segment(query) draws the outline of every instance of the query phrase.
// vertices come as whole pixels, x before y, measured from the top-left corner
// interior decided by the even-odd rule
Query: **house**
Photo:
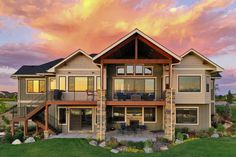
[[[12,77],[18,80],[18,105],[14,112],[12,123],[12,133],[14,133],[14,124],[19,122],[24,124],[24,134],[27,135],[28,121],[31,120],[36,123],[38,129],[42,128],[46,139],[50,134],[59,132],[68,133],[95,133],[99,139],[104,140],[108,131],[121,128],[125,126],[138,126],[150,130],[164,130],[165,136],[168,140],[173,140],[175,128],[186,127],[193,130],[203,130],[211,127],[211,117],[214,113],[215,99],[215,80],[219,78],[219,73],[223,71],[221,67],[204,56],[192,48],[181,56],[177,55],[139,30],[135,29],[119,40],[96,55],[90,55],[80,49],[63,59],[59,59],[37,66],[22,66]]]

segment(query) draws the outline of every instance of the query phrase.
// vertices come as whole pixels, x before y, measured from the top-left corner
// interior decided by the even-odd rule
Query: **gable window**
[[[93,91],[94,89],[94,77],[81,77],[69,76],[68,79],[68,90],[71,92],[86,91]]]
[[[60,76],[59,79],[59,90],[66,91],[66,77],[64,76]]]
[[[119,67],[117,67],[117,75],[125,75],[125,67],[121,66]]]
[[[45,84],[45,80],[27,80],[27,93],[42,93],[46,91]]]
[[[125,121],[125,108],[123,107],[113,107],[113,120],[116,121]]]
[[[178,79],[178,91],[181,92],[201,92],[201,76],[179,76]]]
[[[153,68],[151,67],[144,67],[144,75],[152,75],[153,73]]]
[[[176,107],[176,124],[189,125],[187,124],[193,125],[197,125],[198,123],[198,108],[180,108]]]
[[[127,65],[126,68],[126,74],[129,75],[133,75],[134,73],[134,66],[132,65]]]
[[[135,68],[135,74],[138,75],[142,75],[143,73],[143,66],[141,65],[136,65]]]
[[[154,107],[146,107],[148,108],[144,107],[144,121],[147,122],[155,122],[156,120],[156,108]]]
[[[52,91],[56,89],[56,78],[50,78],[49,82],[50,84],[50,91]]]
[[[58,118],[59,116],[58,123],[61,125],[66,124],[66,108],[58,108]]]

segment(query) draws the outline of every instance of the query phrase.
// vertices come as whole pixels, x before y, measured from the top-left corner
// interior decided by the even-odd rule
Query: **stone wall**
[[[175,133],[176,112],[175,105],[175,93],[173,89],[166,89],[166,103],[164,109],[164,124],[165,138],[166,138],[171,141],[175,140],[174,139]]]
[[[97,127],[96,132],[98,141],[99,140],[105,140],[106,126],[106,105],[105,101],[106,103],[105,91],[102,92],[98,94],[97,105]]]

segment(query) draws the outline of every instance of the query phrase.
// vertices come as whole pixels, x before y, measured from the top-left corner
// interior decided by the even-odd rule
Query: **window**
[[[45,80],[27,80],[27,93],[42,93],[46,91],[45,84]]]
[[[94,77],[78,77],[70,76],[68,80],[68,85],[69,89],[67,89],[71,92],[78,91],[94,91]]]
[[[142,116],[142,108],[140,107],[141,108],[131,107],[129,108],[127,108],[127,116]]]
[[[165,76],[165,89],[169,89],[170,85],[170,81],[169,76]]]
[[[176,108],[176,123],[179,124],[198,124],[198,108]]]
[[[144,121],[149,122],[155,122],[156,120],[156,108],[152,107],[154,108],[149,107],[151,108],[144,108]]]
[[[49,82],[50,80],[50,91],[52,91],[56,89],[56,78],[50,78]]]
[[[113,120],[116,121],[125,121],[125,108],[123,107],[113,107]]]
[[[206,92],[210,92],[210,77],[206,77]]]
[[[126,74],[129,75],[133,75],[134,73],[134,66],[132,65],[127,65],[126,68]]]
[[[138,75],[142,75],[143,73],[143,66],[141,65],[136,65],[135,68],[135,74]]]
[[[117,75],[125,75],[125,67],[117,67]]]
[[[64,76],[60,76],[59,79],[59,90],[66,91],[66,77]]]
[[[179,76],[178,79],[178,91],[181,92],[201,92],[201,76]]]
[[[146,93],[150,93],[154,92],[154,85],[155,87],[154,79],[145,79],[145,91]]]
[[[151,67],[144,67],[144,75],[152,75],[153,73],[153,68]]]
[[[99,76],[97,77],[96,78],[96,82],[97,80],[96,84],[96,88],[97,90],[101,90],[101,77]]]
[[[58,114],[59,120],[59,124],[62,124],[60,125],[65,124],[66,124],[66,108],[58,108],[58,112],[59,116]]]

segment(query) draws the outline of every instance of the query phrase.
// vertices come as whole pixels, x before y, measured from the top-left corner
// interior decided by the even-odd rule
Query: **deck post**
[[[15,123],[16,122],[12,121],[11,126],[11,131],[12,137],[14,134],[14,130],[15,132],[14,127]]]
[[[25,120],[24,123],[24,137],[26,137],[28,133],[28,120]]]
[[[45,108],[45,122],[44,135],[44,139],[48,139],[49,137],[48,124],[48,106],[46,103]]]

